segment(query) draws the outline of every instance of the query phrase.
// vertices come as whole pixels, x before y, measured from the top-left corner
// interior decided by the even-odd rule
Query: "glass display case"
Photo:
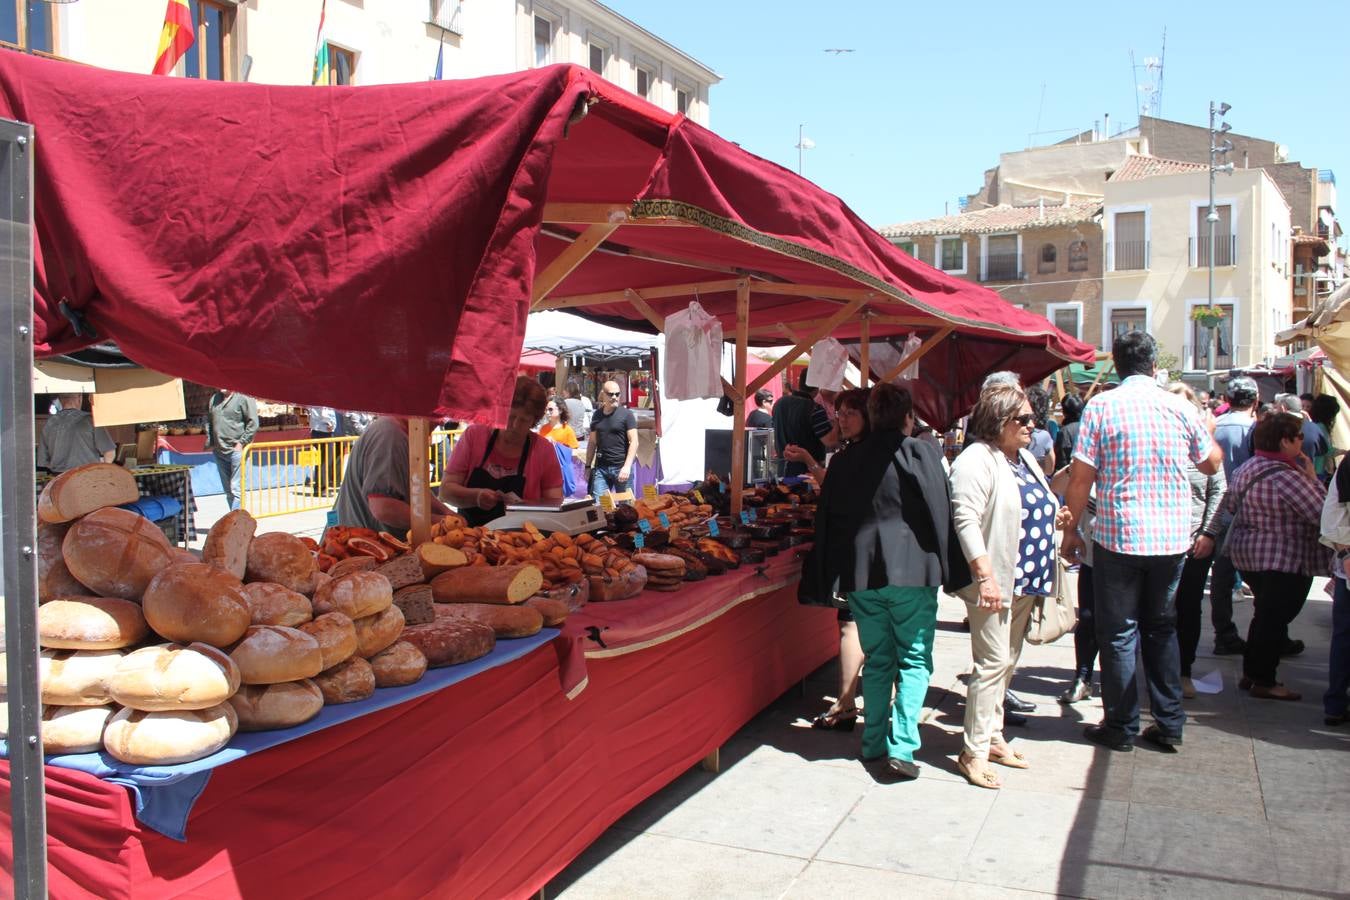
[[[746,485],[758,481],[768,481],[781,477],[781,461],[775,452],[774,433],[772,428],[749,428],[746,433],[746,454],[745,471]],[[732,430],[708,430],[705,434],[705,452],[704,471],[716,474],[730,484]]]

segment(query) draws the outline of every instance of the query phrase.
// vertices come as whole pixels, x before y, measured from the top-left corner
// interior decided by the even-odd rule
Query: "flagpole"
[[[797,148],[799,152],[798,169],[799,176],[803,174],[804,150],[804,144],[803,140],[804,132],[804,124],[799,124],[799,139]]]

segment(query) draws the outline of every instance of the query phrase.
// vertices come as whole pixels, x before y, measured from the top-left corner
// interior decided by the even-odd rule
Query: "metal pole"
[[[8,743],[10,769],[13,896],[24,898],[46,897],[46,833],[43,756],[39,730],[41,710],[38,682],[35,491],[34,486],[34,427],[32,411],[33,321],[33,126],[0,119],[0,169],[12,187],[8,196],[0,196],[0,358],[9,362],[0,364],[0,403],[9,410],[10,425],[0,431],[0,549],[2,556],[7,667]]]
[[[1208,241],[1208,305],[1212,312],[1214,308],[1214,276],[1215,226],[1217,219],[1214,197],[1215,191],[1215,157],[1216,153],[1215,132],[1216,104],[1211,100],[1209,113],[1210,141],[1209,166],[1209,200],[1207,220]],[[1217,350],[1218,330],[1220,323],[1216,322],[1210,329],[1210,335],[1207,364],[1208,378],[1208,390],[1212,398],[1215,388],[1215,370],[1217,362]]]
[[[798,162],[798,171],[799,175],[803,175],[804,151],[804,144],[803,140],[804,132],[804,123],[799,125],[799,140],[797,146],[799,159]]]

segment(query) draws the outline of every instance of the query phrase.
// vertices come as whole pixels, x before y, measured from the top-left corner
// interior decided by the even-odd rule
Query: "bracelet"
[[[976,584],[981,584],[985,582],[989,581],[993,579],[993,575],[985,575],[987,576],[980,577],[975,580]]]

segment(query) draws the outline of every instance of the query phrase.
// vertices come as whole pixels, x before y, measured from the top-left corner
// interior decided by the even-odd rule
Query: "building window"
[[[554,33],[554,23],[544,16],[534,15],[534,32],[535,66],[545,66],[552,62],[552,49]]]
[[[1057,250],[1054,244],[1043,244],[1039,252],[1038,274],[1051,274],[1056,272],[1057,268]]]
[[[429,22],[444,30],[457,35],[463,35],[462,27],[460,23],[462,12],[462,0],[430,0],[429,17]]]
[[[1088,243],[1082,240],[1070,242],[1068,260],[1068,272],[1086,272],[1089,267]]]
[[[641,67],[636,68],[636,91],[637,95],[645,99],[651,100],[651,91],[653,80],[653,76],[651,71]]]
[[[595,43],[590,43],[588,47],[589,51],[588,67],[597,74],[604,77],[608,54],[608,50],[605,46]]]
[[[355,52],[329,43],[328,48],[330,63],[330,85],[354,85],[354,72],[356,65]]]
[[[44,0],[0,0],[0,42],[37,53],[51,54],[55,53],[55,7]]]
[[[1214,224],[1214,266],[1230,266],[1235,264],[1236,254],[1236,237],[1233,232],[1231,204],[1215,204],[1215,210],[1218,220]],[[1210,258],[1210,243],[1209,236],[1208,205],[1203,205],[1196,208],[1196,225],[1195,252],[1191,255],[1197,267],[1208,267]]]
[[[912,241],[903,241],[896,244],[899,249],[911,256],[917,258],[918,256],[918,248],[916,242]]]
[[[1007,281],[1020,279],[1022,275],[1019,248],[1019,238],[1015,235],[996,235],[987,238],[986,243],[984,269],[984,278],[988,281]]]
[[[1109,321],[1110,331],[1107,346],[1111,346],[1115,339],[1124,334],[1131,331],[1147,331],[1147,307],[1125,307],[1111,309]]]
[[[235,12],[233,7],[207,0],[188,0],[195,30],[194,44],[183,54],[184,77],[212,80],[231,80],[233,76],[232,53],[232,36]]]
[[[1117,271],[1146,269],[1148,265],[1148,245],[1146,233],[1146,220],[1144,211],[1116,213],[1114,219],[1112,256],[1113,260],[1113,269]]]
[[[959,237],[943,237],[937,241],[937,262],[940,269],[947,272],[964,273],[966,269],[965,241]]]
[[[1047,305],[1047,317],[1056,328],[1078,339],[1082,339],[1082,305],[1078,303],[1072,303],[1060,304],[1052,303]]]
[[[676,92],[676,100],[677,112],[682,115],[687,115],[689,111],[690,101],[690,93],[687,89],[679,88]]]
[[[1233,349],[1233,322],[1235,311],[1235,304],[1229,302],[1213,304],[1226,312],[1217,329],[1211,329],[1194,320],[1190,321],[1192,357],[1187,368],[1193,371],[1209,371],[1209,354],[1211,338],[1217,330],[1215,370],[1225,370],[1234,366]]]

